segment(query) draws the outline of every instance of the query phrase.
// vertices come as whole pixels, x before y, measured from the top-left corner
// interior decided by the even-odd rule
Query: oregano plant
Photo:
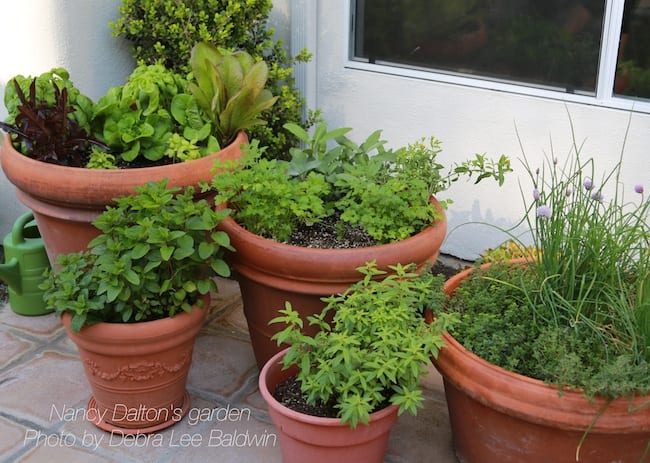
[[[441,333],[453,323],[454,317],[444,313],[430,324],[425,321],[424,310],[440,308],[444,296],[441,291],[444,277],[427,271],[416,274],[412,265],[390,267],[395,272],[378,281],[377,276],[387,273],[378,269],[374,261],[358,268],[362,279],[343,292],[323,299],[327,304],[319,315],[309,317],[309,323],[321,329],[313,338],[302,333],[303,321],[289,303],[271,323],[281,323],[287,326],[272,337],[278,344],[287,343],[291,345],[283,358],[283,367],[298,366],[297,378],[310,405],[333,401],[342,421],[354,428],[360,423],[368,424],[371,413],[390,404],[398,405],[400,414],[406,411],[415,414],[423,402],[419,379],[427,372],[425,366],[444,345]]]
[[[287,124],[286,128],[301,141],[303,146],[290,149],[290,159],[261,162],[264,148],[260,143],[251,143],[247,150],[248,154],[234,165],[223,166],[227,171],[213,178],[211,186],[217,193],[217,201],[228,203],[233,210],[233,218],[245,228],[264,237],[286,242],[298,226],[310,226],[327,218],[334,218],[342,224],[361,228],[378,244],[400,241],[414,235],[442,217],[430,197],[444,191],[461,178],[476,178],[475,183],[490,177],[501,185],[505,179],[505,173],[511,170],[509,158],[501,156],[497,161],[479,153],[470,159],[446,168],[439,159],[441,151],[440,142],[432,137],[427,141],[423,139],[398,149],[388,149],[379,130],[372,133],[359,145],[346,136],[352,129],[346,127],[329,130],[325,124],[317,125],[311,134],[296,124]],[[441,207],[445,207],[448,201],[440,200]]]
[[[102,233],[90,242],[89,250],[59,256],[55,266],[58,270],[49,272],[43,286],[46,305],[59,313],[70,312],[72,316],[72,328],[77,331],[83,326],[99,322],[135,322],[152,320],[172,316],[182,311],[190,311],[194,304],[202,305],[202,296],[217,290],[214,276],[228,277],[231,271],[224,259],[224,250],[233,250],[227,233],[215,230],[216,225],[228,215],[229,210],[216,210],[205,199],[194,201],[193,188],[167,188],[167,180],[156,183],[151,182],[135,189],[135,194],[115,199],[116,206],[109,207],[93,223]]]

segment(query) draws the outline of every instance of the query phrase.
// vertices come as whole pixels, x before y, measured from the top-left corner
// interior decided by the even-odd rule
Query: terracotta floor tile
[[[0,376],[1,391],[0,398],[0,409],[5,412],[45,427],[51,426],[56,420],[57,410],[75,406],[91,396],[90,388],[84,374],[82,365],[78,359],[52,351],[45,351],[27,362],[12,369]]]
[[[19,450],[23,446],[27,430],[25,427],[8,420],[0,416],[0,455],[6,456]]]
[[[74,447],[66,447],[64,442],[65,436],[61,436],[58,438],[53,438],[49,441],[43,439],[42,443],[16,461],[16,463],[41,463],[45,462],[50,463],[108,463],[115,461],[109,457],[100,455],[89,449]]]
[[[219,405],[195,396],[191,396],[191,407],[189,412],[181,421],[166,429],[148,435],[128,436],[118,432],[111,433],[104,431],[82,418],[68,421],[64,423],[63,430],[77,438],[79,442],[84,441],[92,449],[111,457],[113,461],[123,461],[130,458],[143,463],[152,463],[164,460],[167,456],[176,452],[180,449],[184,450],[193,449],[191,445],[187,447],[182,447],[192,441],[191,436],[196,444],[196,438],[206,426],[199,418],[204,410],[211,410]],[[177,461],[173,457],[170,461]]]
[[[0,370],[19,358],[27,352],[35,348],[35,343],[20,338],[9,332],[0,331]]]
[[[63,330],[60,319],[57,315],[53,314],[32,317],[19,315],[12,311],[8,304],[0,309],[0,325],[13,328],[34,336],[45,337],[49,338],[60,334]]]
[[[183,455],[183,462],[188,463],[201,463],[209,461],[215,461],[233,463],[261,462],[268,463],[281,463],[282,459],[275,429],[272,425],[260,421],[249,415],[242,413],[240,419],[225,421],[210,421],[207,427],[202,430],[203,441],[201,445],[193,448],[191,452],[184,452],[178,455]]]
[[[253,352],[250,343],[228,336],[207,333],[200,335],[197,339],[188,381],[189,388],[207,392],[220,397],[228,398],[241,388],[244,384],[257,370]]]

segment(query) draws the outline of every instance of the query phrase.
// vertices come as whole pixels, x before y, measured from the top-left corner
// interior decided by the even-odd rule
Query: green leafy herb
[[[390,403],[398,405],[400,414],[407,410],[414,415],[423,402],[419,381],[426,372],[425,366],[444,344],[440,333],[453,323],[453,317],[443,315],[431,324],[426,323],[423,313],[425,309],[440,307],[442,302],[442,276],[433,276],[430,272],[414,273],[412,267],[398,265],[390,268],[395,271],[380,281],[375,278],[385,273],[377,269],[375,261],[359,268],[363,278],[341,294],[322,299],[327,303],[321,314],[309,318],[309,324],[319,326],[320,331],[311,338],[301,332],[303,322],[289,303],[271,323],[284,323],[287,327],[273,336],[279,345],[284,342],[291,345],[283,360],[284,368],[297,364],[299,370],[297,377],[310,403],[335,401],[341,420],[354,428],[359,422],[367,424],[371,413]],[[331,324],[326,320],[333,317]]]

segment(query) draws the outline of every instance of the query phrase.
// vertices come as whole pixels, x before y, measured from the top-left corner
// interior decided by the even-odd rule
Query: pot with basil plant
[[[273,338],[280,345],[291,345],[267,361],[259,377],[259,389],[268,406],[270,416],[277,429],[284,462],[383,462],[390,432],[399,415],[406,411],[414,415],[423,403],[420,381],[430,356],[435,357],[442,346],[442,333],[453,321],[454,316],[443,314],[430,325],[425,319],[423,310],[441,305],[443,276],[435,276],[429,271],[417,272],[415,264],[390,267],[390,274],[378,268],[376,262],[370,262],[358,269],[360,280],[347,288],[344,292],[324,299],[326,305],[321,313],[308,317],[310,323],[320,329],[313,337],[303,333],[303,321],[297,310],[288,302],[271,323],[283,327]]]
[[[91,241],[88,250],[60,255],[56,262],[58,270],[50,272],[42,286],[47,307],[60,314],[67,333],[77,346],[92,393],[87,409],[87,417],[101,429],[129,434],[152,432],[170,426],[180,420],[189,409],[189,397],[185,388],[195,339],[204,322],[210,304],[210,292],[217,290],[215,276],[228,277],[231,271],[223,258],[224,251],[233,249],[226,234],[213,229],[229,212],[215,209],[207,200],[195,198],[193,188],[168,187],[166,180],[135,187],[135,194],[118,198],[93,223],[102,233]]]
[[[33,210],[51,261],[59,254],[82,250],[99,231],[90,224],[115,197],[132,194],[134,186],[167,178],[170,186],[199,186],[199,182],[208,180],[214,175],[212,169],[215,159],[232,160],[241,156],[240,146],[247,141],[245,130],[263,122],[257,116],[276,101],[265,87],[269,67],[263,61],[255,62],[245,51],[228,52],[205,43],[197,43],[191,57],[192,73],[188,79],[159,65],[140,65],[130,75],[124,85],[112,88],[95,103],[81,93],[74,85],[65,69],[57,68],[33,78],[18,75],[8,82],[4,99],[9,114],[6,122],[0,123],[0,129],[7,131],[1,153],[2,167],[7,177],[16,186],[18,199]]]
[[[456,453],[463,462],[602,462],[638,463],[648,460],[650,443],[650,228],[648,224],[650,205],[640,184],[628,190],[621,185],[621,157],[614,169],[601,176],[593,158],[585,158],[574,141],[573,150],[564,162],[551,155],[539,169],[533,169],[524,154],[523,161],[531,181],[526,219],[532,232],[532,245],[525,251],[521,243],[517,261],[498,260],[463,271],[445,284],[445,292],[450,295],[446,311],[461,317],[445,336],[446,345],[434,363],[443,376]]]
[[[346,137],[351,128],[329,129],[323,124],[316,126],[311,136],[296,124],[288,124],[287,129],[303,142],[303,148],[292,148],[289,161],[263,158],[263,148],[255,140],[247,146],[242,159],[220,166],[227,170],[213,179],[210,186],[217,191],[216,202],[226,204],[234,212],[218,227],[228,233],[237,251],[228,256],[241,288],[245,315],[259,368],[281,348],[270,339],[281,327],[269,325],[269,321],[277,316],[277,309],[288,301],[300,311],[302,318],[319,313],[325,305],[320,298],[342,292],[359,278],[357,268],[375,260],[379,269],[387,272],[390,265],[415,263],[418,268],[435,261],[446,232],[445,205],[450,201],[435,198],[463,176],[479,181],[491,177],[501,184],[510,166],[506,156],[494,161],[483,154],[447,169],[440,162],[441,144],[436,138],[423,139],[399,149],[388,149],[378,130],[359,145]],[[305,324],[305,332],[313,334],[317,328]]]

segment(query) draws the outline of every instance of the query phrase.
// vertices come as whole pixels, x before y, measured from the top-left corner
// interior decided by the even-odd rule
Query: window
[[[351,58],[353,62],[392,68],[395,74],[408,70],[434,72],[438,79],[469,78],[488,87],[492,84],[507,84],[519,87],[521,92],[541,89],[557,93],[577,95],[584,99],[613,101],[615,97],[650,99],[650,0],[501,0],[352,0],[353,33],[351,41]]]

